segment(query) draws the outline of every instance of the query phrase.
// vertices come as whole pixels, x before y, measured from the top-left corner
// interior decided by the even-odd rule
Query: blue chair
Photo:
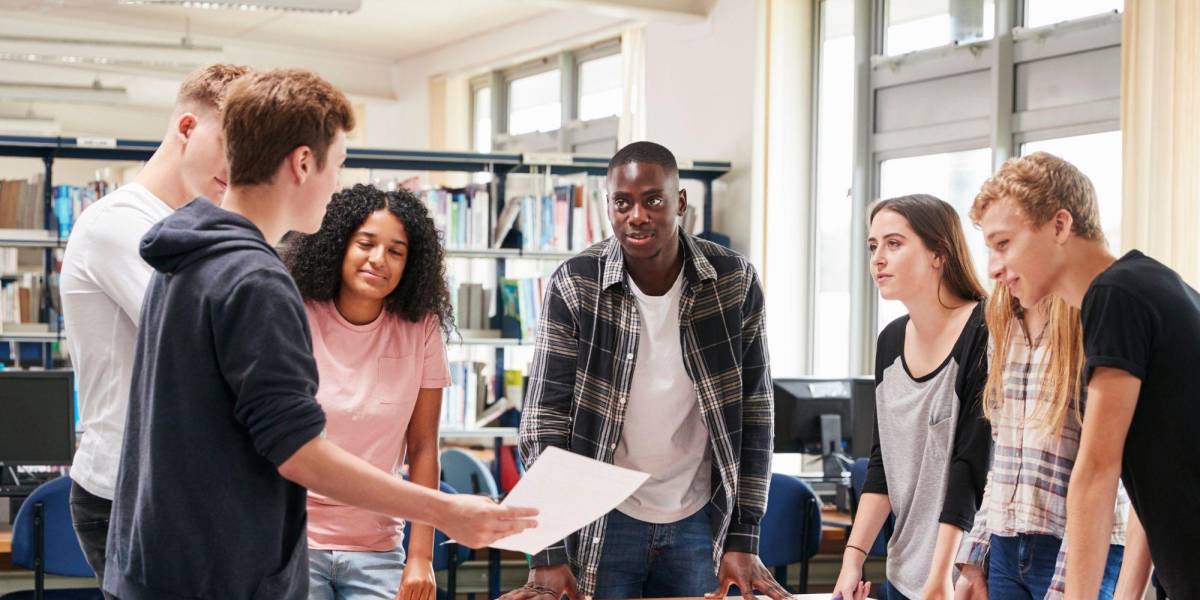
[[[851,470],[851,483],[850,506],[853,519],[857,512],[861,491],[865,483],[869,458],[859,458],[854,463]],[[895,521],[894,516],[889,515],[880,533],[869,550],[869,556],[887,557],[887,545],[894,528]]]
[[[435,530],[432,564],[435,571],[447,571],[446,590],[438,589],[438,600],[454,599],[457,591],[457,566],[470,558],[470,550],[455,543],[444,544],[449,538],[441,530]],[[411,523],[405,522],[403,546],[407,557],[411,531]],[[442,492],[450,494],[457,493],[454,487],[442,482],[439,487]]]
[[[777,473],[772,474],[768,497],[767,509],[762,521],[759,554],[764,565],[774,569],[777,580],[786,587],[788,564],[801,563],[799,593],[807,593],[809,561],[819,550],[822,525],[820,502],[815,492],[808,484],[796,477]]]
[[[5,594],[0,600],[104,600],[99,588],[86,588],[45,590],[45,574],[75,577],[95,577],[95,573],[87,563],[72,524],[69,505],[70,478],[63,476],[40,485],[23,503],[14,522],[12,553],[13,565],[34,571],[35,586],[33,590]]]
[[[467,451],[457,448],[448,448],[441,453],[441,480],[449,484],[460,493],[484,495],[494,498],[499,497],[498,487],[492,472],[483,462]]]

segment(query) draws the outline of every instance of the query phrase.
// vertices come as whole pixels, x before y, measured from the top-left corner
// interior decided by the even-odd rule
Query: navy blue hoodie
[[[305,488],[284,479],[276,468],[324,429],[325,415],[315,400],[318,382],[307,319],[299,293],[278,255],[251,222],[200,197],[154,226],[141,241],[141,255],[155,270],[142,306],[128,416],[108,538],[108,559],[103,588],[121,600],[226,599],[306,599],[308,578]]]

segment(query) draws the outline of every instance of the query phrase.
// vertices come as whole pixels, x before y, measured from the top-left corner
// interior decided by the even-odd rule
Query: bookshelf
[[[429,172],[491,173],[487,227],[491,232],[508,199],[505,194],[507,176],[521,172],[548,176],[578,174],[602,176],[606,174],[609,157],[592,155],[442,152],[351,148],[344,165],[348,168]],[[42,248],[45,252],[43,264],[46,282],[54,271],[54,251],[65,246],[66,239],[49,229],[52,216],[55,160],[64,159],[123,161],[145,161],[153,154],[159,142],[107,138],[13,136],[0,136],[0,157],[40,158],[43,164],[43,196],[46,230],[24,230],[0,229],[0,247]],[[498,283],[504,277],[509,261],[535,261],[558,263],[574,255],[578,251],[536,250],[516,248],[475,248],[447,247],[446,256],[451,259],[493,261]],[[495,387],[491,392],[497,401],[505,396],[504,367],[506,349],[533,346],[529,337],[477,337],[464,332],[462,338],[452,337],[447,348],[493,348],[495,353],[492,369]],[[716,161],[683,161],[680,165],[680,178],[700,181],[704,187],[702,226],[705,234],[712,230],[712,182],[729,171],[731,163]],[[51,344],[63,340],[65,333],[55,330],[57,323],[51,323],[51,332],[0,332],[0,341],[41,344],[44,367],[53,366]],[[469,422],[462,428],[444,431],[445,439],[505,439],[515,437],[515,431],[504,428],[472,428]],[[42,322],[49,322],[50,286],[45,285],[43,292]],[[497,288],[495,302],[496,315],[490,324],[493,329],[500,329],[501,295]]]

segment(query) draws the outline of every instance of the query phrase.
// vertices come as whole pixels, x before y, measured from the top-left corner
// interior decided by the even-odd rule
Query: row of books
[[[478,283],[464,283],[456,286],[454,295],[451,301],[456,319],[456,324],[459,330],[470,330],[474,332],[492,329],[491,316],[494,312],[495,300],[495,290]]]
[[[440,425],[443,430],[453,430],[474,429],[491,426],[496,419],[510,408],[520,408],[527,381],[525,374],[521,370],[511,369],[504,371],[504,396],[497,398],[495,394],[495,376],[487,371],[488,364],[479,362],[456,361],[450,363],[452,386],[444,389]]]
[[[0,277],[0,332],[7,333],[47,332],[51,329],[48,324],[42,320],[42,312],[45,302],[45,276],[39,273],[26,272],[11,276]]]
[[[45,229],[43,179],[40,174],[27,179],[0,180],[0,229]]]
[[[490,214],[491,208],[490,195],[485,187],[471,187],[463,189],[432,189],[419,192],[429,210],[437,228],[443,232],[446,248],[487,248],[490,232]]]
[[[580,251],[612,235],[604,192],[599,187],[571,184],[555,187],[553,194],[516,196],[509,198],[497,219],[497,225],[493,240],[493,247],[520,248],[527,251],[558,251],[563,252]]]

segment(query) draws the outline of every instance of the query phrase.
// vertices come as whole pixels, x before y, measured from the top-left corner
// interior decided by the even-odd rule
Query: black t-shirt
[[[1200,552],[1196,545],[1200,540],[1200,442],[1193,431],[1200,418],[1200,393],[1196,376],[1200,368],[1200,294],[1171,269],[1135,250],[1118,260],[1093,281],[1081,304],[1086,363],[1084,377],[1087,382],[1097,366],[1123,369],[1141,380],[1141,388],[1124,448],[1122,479],[1145,529],[1156,571],[1170,598],[1200,598]]]

